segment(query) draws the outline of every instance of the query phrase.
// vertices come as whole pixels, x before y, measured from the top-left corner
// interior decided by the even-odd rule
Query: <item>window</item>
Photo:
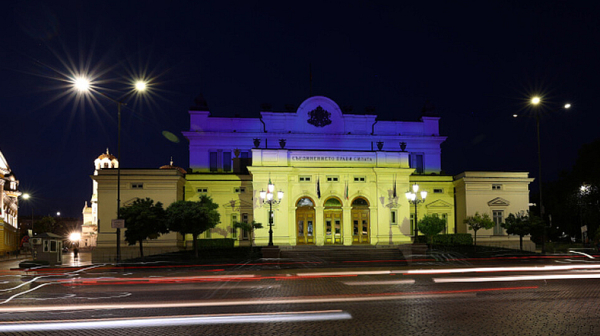
[[[311,176],[299,176],[299,182],[310,182],[311,180]]]
[[[411,153],[410,158],[410,168],[415,168],[415,173],[424,173],[423,154],[421,153]]]
[[[441,218],[445,221],[445,225],[443,233],[446,234],[448,233],[448,214],[446,213],[442,213]]]
[[[502,235],[504,234],[503,227],[502,229],[501,225],[503,222],[503,211],[501,210],[493,210],[493,220],[495,224],[494,229],[494,235]]]
[[[339,181],[339,177],[337,176],[327,176],[327,182],[337,182]]]
[[[238,214],[232,214],[231,217],[231,228],[232,238],[237,238],[237,228],[234,227],[234,225],[238,220]]]
[[[250,157],[249,154],[251,153],[247,152],[241,152],[240,154],[240,158],[245,159],[249,158]]]
[[[210,163],[210,171],[212,172],[216,172],[218,168],[217,155],[219,153],[215,152],[211,152],[209,153]]]
[[[492,190],[502,190],[502,185],[500,184],[492,184]]]
[[[132,183],[131,185],[131,189],[143,189],[143,183]]]
[[[390,221],[391,225],[396,225],[397,223],[397,212],[394,210],[391,211],[391,216]]]
[[[433,189],[433,193],[438,194],[443,194],[443,189],[439,188],[435,189]]]
[[[354,178],[354,182],[365,182],[366,180],[367,179],[363,176],[355,176]]]
[[[235,193],[245,193],[246,189],[245,187],[235,187],[234,190]]]
[[[248,240],[249,238],[249,231],[247,230],[242,230],[242,239],[244,240]],[[242,223],[248,223],[248,213],[242,213]]]
[[[197,192],[200,193],[207,193],[208,191],[208,189],[206,188],[197,188]]]
[[[223,169],[225,172],[229,172],[232,171],[232,163],[231,152],[223,152]]]

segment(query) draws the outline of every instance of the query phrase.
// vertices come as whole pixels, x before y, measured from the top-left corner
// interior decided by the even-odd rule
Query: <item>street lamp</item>
[[[34,231],[33,216],[33,206],[30,201],[29,205],[31,209],[31,227],[32,235],[34,235]],[[31,199],[31,195],[28,193],[24,193],[22,196],[23,199],[28,201]]]
[[[543,204],[543,195],[542,172],[541,150],[540,131],[540,117],[543,100],[540,96],[535,96],[531,98],[530,103],[534,112],[536,123],[537,150],[538,162],[538,173],[539,195],[540,217],[542,221],[543,225],[542,249],[542,253],[546,253],[547,226],[544,222],[544,218],[545,210]],[[562,108],[566,110],[571,108],[571,103],[565,103]],[[512,114],[515,118],[519,116],[518,114]]]
[[[79,77],[74,79],[73,83],[75,88],[82,93],[96,92],[111,101],[117,104],[118,128],[118,134],[117,157],[118,162],[117,167],[117,219],[120,219],[120,200],[121,158],[121,107],[126,105],[126,99],[136,92],[144,92],[147,88],[147,82],[139,80],[133,84],[134,89],[125,95],[119,100],[113,98],[97,90],[93,90],[91,83],[86,77]],[[120,228],[116,228],[117,252],[116,262],[118,263],[121,261],[120,242]]]
[[[579,188],[579,209],[580,221],[582,244],[585,244],[586,241],[585,236],[587,233],[587,227],[584,227],[583,213],[584,207],[584,198],[590,193],[591,189],[590,185],[584,184]]]
[[[410,191],[410,190],[405,193],[406,197],[409,202],[414,204],[415,210],[414,220],[415,238],[415,242],[417,242],[418,232],[418,222],[417,207],[418,203],[425,202],[427,196],[427,192],[425,191],[421,191],[420,193],[421,199],[418,199],[418,197],[419,185],[415,183],[412,187],[412,191]]]
[[[280,190],[277,193],[277,199],[274,199],[274,193],[275,187],[269,178],[269,183],[267,187],[267,191],[261,190],[259,194],[260,197],[263,202],[269,204],[269,239],[268,246],[273,246],[273,232],[272,228],[273,224],[273,213],[272,208],[273,204],[279,204],[284,196],[284,192]]]

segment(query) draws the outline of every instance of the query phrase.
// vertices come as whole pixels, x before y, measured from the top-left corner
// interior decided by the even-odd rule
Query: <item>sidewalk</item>
[[[87,266],[92,265],[91,258],[91,251],[84,251],[79,253],[78,257],[79,258],[75,259],[72,252],[63,253],[62,257],[63,257],[62,267],[76,267]],[[28,260],[34,260],[30,254],[21,254],[16,258],[13,256],[9,258],[0,258],[0,270],[6,270],[15,269],[19,268],[19,263]]]

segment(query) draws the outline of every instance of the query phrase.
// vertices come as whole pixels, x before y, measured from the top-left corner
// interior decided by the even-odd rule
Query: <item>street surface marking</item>
[[[7,324],[0,324],[0,329],[4,332],[36,331],[95,329],[105,329],[151,327],[179,326],[190,325],[229,324],[252,323],[265,323],[288,322],[311,321],[342,320],[352,319],[352,317],[349,313],[338,310],[333,311],[284,312],[278,313],[242,314],[213,315],[174,317],[145,318],[127,319],[110,319],[75,321],[50,322]]]

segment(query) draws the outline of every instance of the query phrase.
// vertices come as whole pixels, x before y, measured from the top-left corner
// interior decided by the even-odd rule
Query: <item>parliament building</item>
[[[237,246],[251,245],[266,246],[269,240],[269,216],[272,212],[273,243],[279,247],[305,245],[360,245],[393,246],[412,243],[415,236],[415,220],[427,215],[439,216],[447,221],[444,233],[472,233],[462,221],[476,212],[489,214],[497,224],[493,229],[478,231],[478,244],[510,247],[518,246],[518,238],[507,235],[500,226],[506,215],[529,210],[529,184],[534,180],[525,172],[491,172],[467,171],[455,176],[443,174],[441,157],[441,145],[447,138],[439,133],[439,117],[426,108],[418,121],[380,121],[376,115],[344,113],[333,100],[322,96],[313,96],[302,102],[295,112],[262,111],[257,118],[225,117],[212,116],[205,103],[200,99],[190,111],[190,129],[182,133],[189,141],[189,167],[188,172],[171,164],[154,169],[121,168],[121,203],[125,206],[136,199],[149,197],[167,206],[177,200],[198,200],[201,195],[209,195],[219,206],[221,224],[202,234],[201,239],[233,238]],[[98,218],[97,246],[94,251],[94,261],[114,261],[116,240],[111,221],[117,214],[117,173],[114,164],[97,170],[93,176]],[[172,232],[144,244],[148,254],[168,252],[191,247],[191,238]],[[252,234],[232,227],[235,221],[263,223],[263,227]],[[121,245],[123,259],[137,256],[137,246],[128,247],[123,241]],[[417,204],[410,202],[405,193],[417,187]],[[271,205],[264,196],[270,183],[273,187]],[[531,250],[536,246],[528,240],[524,247]],[[421,191],[427,191],[426,198],[422,200]]]

